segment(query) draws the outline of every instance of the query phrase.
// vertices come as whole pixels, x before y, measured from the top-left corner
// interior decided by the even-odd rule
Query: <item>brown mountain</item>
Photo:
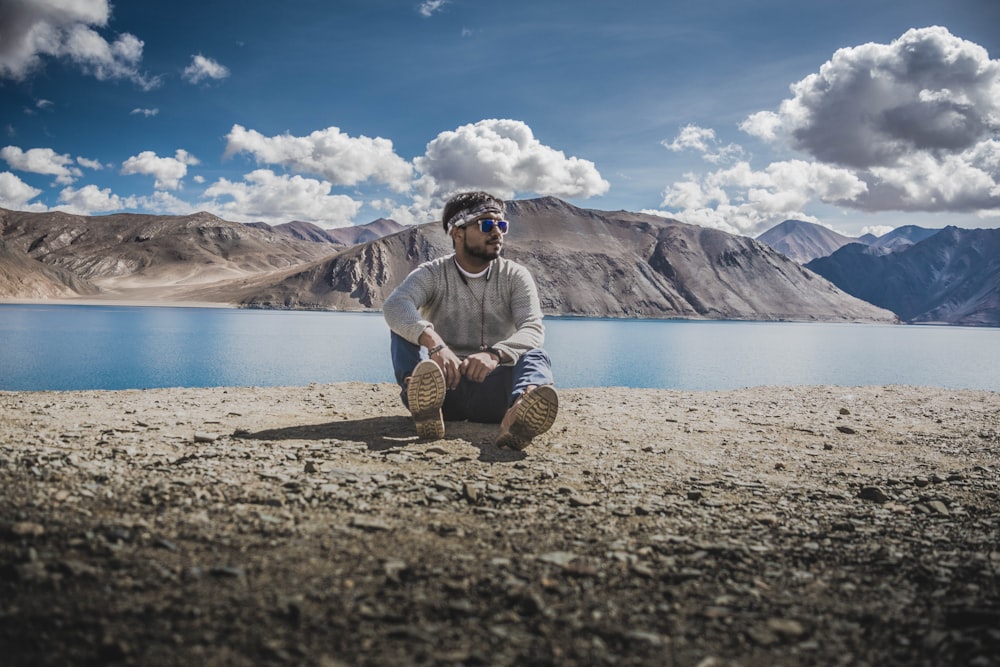
[[[282,235],[226,221],[204,212],[186,216],[161,216],[126,214],[92,217],[77,216],[60,212],[34,213],[0,209],[0,237],[13,255],[4,258],[3,265],[12,271],[15,266],[27,272],[33,265],[41,276],[51,276],[54,270],[61,271],[58,281],[80,295],[99,294],[122,297],[184,299],[186,290],[193,286],[246,277],[301,264],[336,251],[327,245],[294,240]],[[7,285],[8,297],[29,298],[27,289],[19,291]],[[25,257],[37,264],[24,264]]]
[[[797,220],[786,220],[757,236],[757,240],[767,245],[797,262],[803,265],[814,259],[827,256],[849,243],[856,243],[860,240],[842,235],[818,224]]]
[[[246,224],[248,226],[288,236],[295,239],[313,242],[329,243],[342,246],[349,246],[374,240],[402,230],[404,226],[390,219],[381,218],[367,224],[328,229],[324,229],[314,224],[301,221],[294,221],[273,226],[260,222]]]
[[[754,240],[651,215],[581,209],[554,198],[510,202],[507,213],[512,226],[505,255],[530,267],[535,277],[545,313],[587,316],[783,320],[862,320],[895,321],[894,315],[852,297],[768,247]],[[229,298],[245,307],[379,309],[391,290],[420,262],[451,252],[451,244],[438,223],[428,223],[341,252],[333,257],[234,285]]]
[[[126,214],[89,218],[58,213],[26,213],[0,210],[0,237],[7,245],[0,264],[25,276],[34,262],[40,277],[82,295],[98,290],[101,297],[199,301],[255,307],[361,310],[379,309],[391,290],[419,263],[451,252],[451,243],[437,222],[416,226],[346,248],[295,238],[274,229],[225,221],[206,213],[177,217]],[[854,298],[770,248],[754,240],[651,215],[581,209],[554,198],[509,202],[508,214],[512,227],[505,255],[527,265],[535,275],[545,313],[585,316],[778,320],[895,321],[894,315]],[[9,288],[6,297],[30,298],[27,289]],[[392,221],[376,221],[381,229],[391,229]]]
[[[100,291],[97,287],[67,270],[43,264],[25,253],[8,248],[5,242],[0,238],[0,298],[36,299],[69,298],[84,295],[95,295]]]

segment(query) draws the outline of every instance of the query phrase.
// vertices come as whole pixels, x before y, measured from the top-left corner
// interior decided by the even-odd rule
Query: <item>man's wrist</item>
[[[495,356],[497,360],[498,364],[503,362],[503,357],[501,352],[497,349],[493,347],[488,347],[485,351],[490,354]]]
[[[432,356],[443,350],[448,347],[443,343],[431,347],[428,351],[428,356]]]

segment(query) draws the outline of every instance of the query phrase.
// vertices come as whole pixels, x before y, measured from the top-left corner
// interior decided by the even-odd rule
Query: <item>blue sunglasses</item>
[[[492,233],[495,225],[501,234],[506,234],[509,227],[509,222],[505,220],[497,220],[486,218],[478,221],[480,230],[485,234]],[[460,227],[464,227],[473,223],[468,223]]]

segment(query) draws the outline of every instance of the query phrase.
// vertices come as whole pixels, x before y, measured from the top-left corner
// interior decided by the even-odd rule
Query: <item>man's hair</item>
[[[492,205],[497,207],[501,212],[505,210],[504,202],[500,199],[484,191],[476,191],[474,192],[464,192],[455,195],[448,200],[443,209],[442,216],[442,225],[444,230],[448,232],[448,221],[463,211],[485,205]]]

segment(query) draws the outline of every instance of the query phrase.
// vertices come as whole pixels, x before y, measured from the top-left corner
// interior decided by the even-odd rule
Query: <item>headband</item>
[[[463,226],[485,214],[491,213],[503,216],[504,211],[502,205],[498,206],[491,201],[470,209],[463,209],[451,217],[446,224],[449,233],[455,228]]]

